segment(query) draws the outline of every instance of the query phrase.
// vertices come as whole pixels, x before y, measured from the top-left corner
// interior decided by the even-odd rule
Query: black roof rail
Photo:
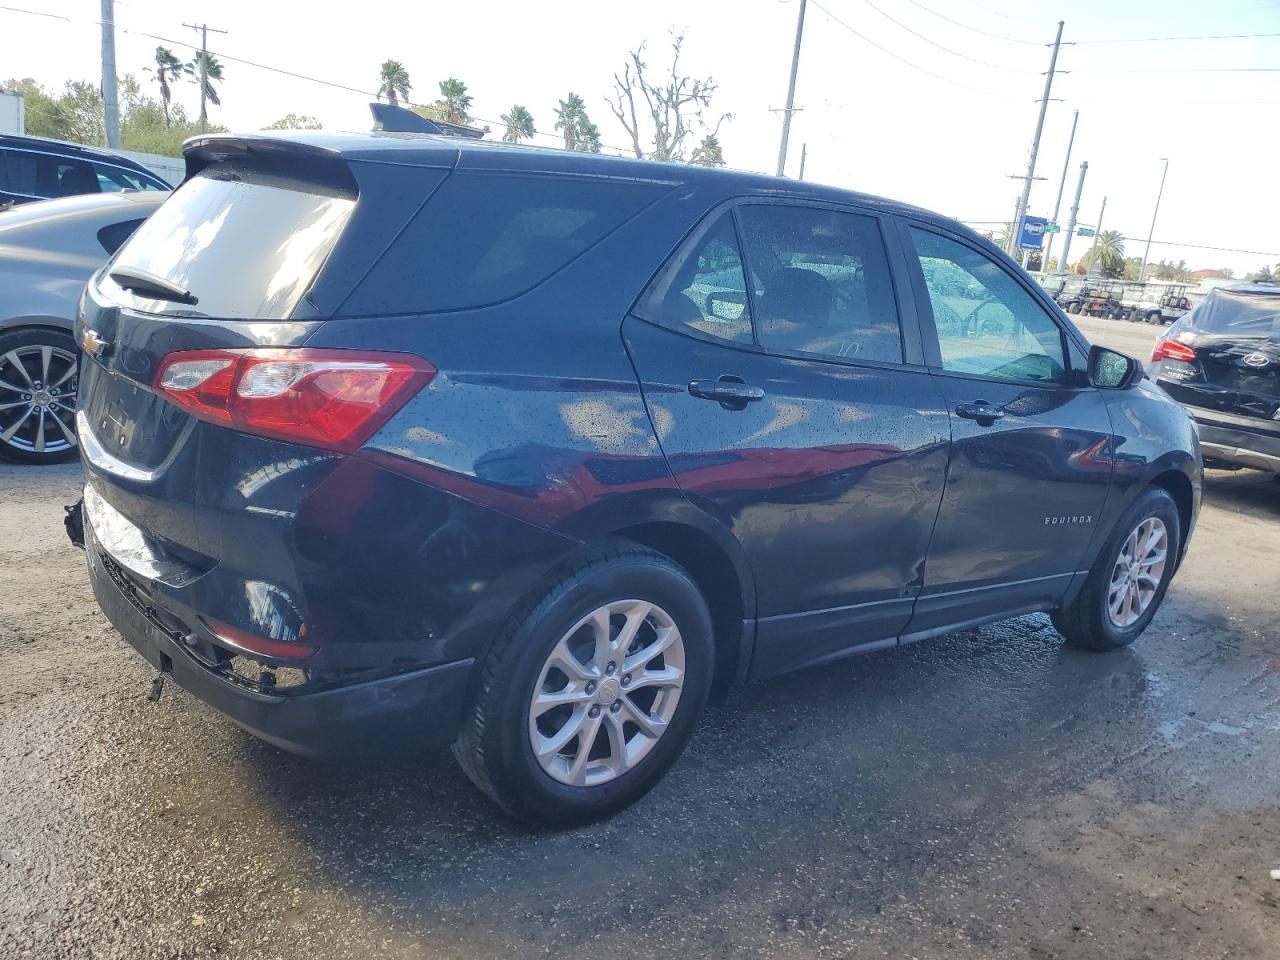
[[[371,102],[369,107],[373,116],[373,127],[374,131],[434,134],[444,134],[444,130],[434,122],[410,110],[395,104],[386,104],[378,102]]]

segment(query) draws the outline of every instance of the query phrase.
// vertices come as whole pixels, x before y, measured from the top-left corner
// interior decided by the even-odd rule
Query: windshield
[[[211,317],[245,319],[287,319],[310,286],[346,224],[355,200],[310,192],[301,184],[251,182],[237,178],[218,179],[215,167],[212,175],[197,176],[180,187],[122,248],[112,268],[130,268],[160,277],[193,295],[198,313]],[[146,312],[190,315],[192,311],[180,305],[131,293],[105,277],[102,288],[114,298]]]
[[[1188,322],[1195,331],[1209,334],[1280,338],[1280,289],[1274,294],[1255,294],[1215,290],[1195,309]]]

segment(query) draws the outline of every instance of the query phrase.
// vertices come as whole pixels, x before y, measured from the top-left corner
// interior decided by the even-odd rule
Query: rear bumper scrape
[[[248,732],[284,750],[304,756],[349,756],[375,746],[381,751],[407,751],[452,743],[460,726],[473,660],[467,659],[313,692],[261,692],[228,679],[194,657],[183,644],[130,599],[111,577],[90,524],[85,525],[85,546],[91,583],[97,601],[111,623],[149,664]]]

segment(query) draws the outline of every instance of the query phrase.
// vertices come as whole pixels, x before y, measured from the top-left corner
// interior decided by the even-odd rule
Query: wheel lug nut
[[[593,681],[589,681],[586,685],[586,693],[590,695],[594,693],[597,687],[596,683]]]
[[[621,700],[616,700],[611,704],[610,709],[612,713],[616,713],[620,711],[622,705]]]
[[[632,678],[630,674],[624,674],[621,680],[622,687],[626,687],[630,685]]]
[[[27,393],[22,394],[22,399],[25,401],[30,401],[31,399],[31,394]]]
[[[589,715],[592,719],[598,717],[600,713],[600,709],[599,705],[592,705],[589,710]]]
[[[606,674],[611,675],[616,671],[616,663],[611,661],[606,665]]]

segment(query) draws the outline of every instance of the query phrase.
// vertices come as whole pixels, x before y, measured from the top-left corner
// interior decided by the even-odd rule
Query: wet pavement
[[[1280,484],[1255,473],[1210,473],[1205,506],[1189,557],[1151,629],[1132,648],[1104,656],[1065,649],[1045,616],[1034,616],[815,669],[739,690],[705,717],[689,752],[643,802],[601,826],[564,833],[533,833],[499,816],[443,753],[393,764],[329,766],[295,760],[245,735],[170,684],[157,704],[145,699],[153,673],[109,628],[92,601],[80,555],[61,536],[61,505],[75,498],[79,468],[69,467],[0,470],[0,824],[0,957],[465,958],[678,955],[700,957],[1266,958],[1280,957],[1280,885],[1267,874],[1280,864]]]

